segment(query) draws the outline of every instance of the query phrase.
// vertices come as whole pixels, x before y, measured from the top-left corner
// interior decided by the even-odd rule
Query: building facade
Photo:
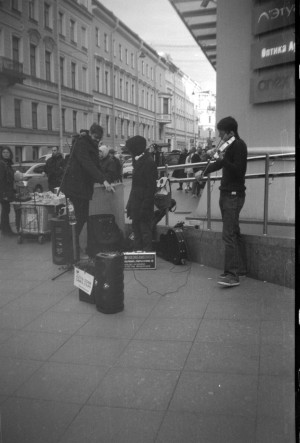
[[[0,4],[0,124],[1,145],[10,145],[14,151],[16,161],[35,160],[52,146],[59,146],[62,151],[68,152],[72,134],[90,126],[95,121],[104,127],[103,142],[119,150],[128,138],[137,134],[144,136],[149,144],[154,142],[168,145],[172,149],[195,142],[198,133],[197,108],[192,96],[193,82],[168,60],[160,56],[145,42],[97,0],[49,0],[45,1],[31,0],[3,0]]]

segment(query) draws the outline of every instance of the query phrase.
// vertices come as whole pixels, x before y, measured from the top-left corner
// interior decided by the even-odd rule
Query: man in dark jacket
[[[61,189],[73,204],[76,220],[76,241],[78,249],[79,247],[79,236],[86,221],[89,215],[89,202],[92,198],[95,183],[104,184],[107,191],[114,191],[113,185],[109,184],[107,178],[100,168],[99,163],[99,158],[98,145],[103,135],[103,128],[95,123],[90,127],[89,134],[83,133],[75,143],[70,156],[64,180]]]
[[[151,154],[146,149],[146,139],[138,135],[127,140],[126,146],[133,158],[133,167],[132,186],[127,206],[127,216],[132,219],[132,225],[134,236],[134,246],[135,250],[152,251],[152,221],[154,213],[154,197],[156,190],[156,181],[158,177],[157,167]]]
[[[50,191],[54,193],[54,188],[59,187],[60,187],[62,178],[64,173],[64,169],[65,163],[64,159],[61,153],[59,152],[57,147],[53,147],[52,150],[52,155],[46,162],[44,171],[48,177],[48,186]]]
[[[240,232],[239,221],[239,214],[245,202],[245,177],[247,166],[247,147],[244,141],[239,138],[238,131],[238,125],[235,119],[231,117],[227,117],[220,120],[217,126],[219,132],[219,136],[225,144],[228,142],[228,147],[223,151],[219,150],[216,161],[208,166],[206,170],[205,175],[217,170],[222,169],[222,176],[220,188],[220,197],[219,202],[223,224],[222,238],[225,245],[225,251],[224,274],[221,275],[218,284],[229,287],[239,285],[239,276],[246,274],[246,263],[244,246]]]

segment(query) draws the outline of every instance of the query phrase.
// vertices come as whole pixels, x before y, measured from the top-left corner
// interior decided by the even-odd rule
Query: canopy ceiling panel
[[[169,0],[171,4],[176,11],[203,52],[215,70],[216,69],[217,39],[216,33],[217,19],[217,0]]]

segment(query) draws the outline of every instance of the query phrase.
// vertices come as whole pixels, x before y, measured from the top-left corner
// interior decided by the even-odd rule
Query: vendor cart
[[[25,236],[35,236],[40,244],[43,244],[46,238],[50,239],[51,233],[51,226],[50,221],[57,213],[62,204],[61,198],[50,198],[46,195],[41,194],[39,197],[34,195],[30,201],[22,202],[13,202],[14,208],[16,211],[20,211],[20,224],[18,232],[17,243],[22,244]]]

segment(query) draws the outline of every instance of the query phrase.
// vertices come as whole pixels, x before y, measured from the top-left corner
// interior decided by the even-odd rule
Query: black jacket
[[[4,161],[4,159],[0,160],[0,201],[3,200],[13,201],[14,199],[15,192],[14,191],[14,172],[12,166],[12,161],[10,160]]]
[[[205,175],[218,170],[222,168],[222,175],[221,184],[219,188],[222,191],[231,191],[244,192],[246,188],[245,185],[245,176],[247,168],[247,147],[244,141],[240,139],[236,139],[226,150],[223,160],[216,160],[216,162],[210,164],[207,169]]]
[[[103,184],[104,180],[107,180],[107,176],[101,171],[99,164],[98,146],[89,135],[85,135],[80,137],[74,146],[68,162],[65,178],[61,188],[67,197],[73,197],[87,200],[91,200],[93,195],[94,183],[98,183]]]
[[[57,153],[56,155],[51,157],[46,161],[45,168],[44,170],[48,177],[48,180],[49,188],[52,189],[60,186],[64,171],[65,163],[64,159],[61,153]]]
[[[172,176],[176,178],[184,178],[187,176],[184,170],[184,168],[180,169],[174,170]],[[177,165],[181,164],[185,164],[186,159],[188,155],[188,152],[181,152],[178,161]]]
[[[136,220],[152,220],[154,209],[154,195],[156,191],[156,181],[158,177],[157,168],[152,156],[149,152],[147,152],[136,161],[133,162],[134,166],[132,180],[132,186],[127,206],[127,216]]]

